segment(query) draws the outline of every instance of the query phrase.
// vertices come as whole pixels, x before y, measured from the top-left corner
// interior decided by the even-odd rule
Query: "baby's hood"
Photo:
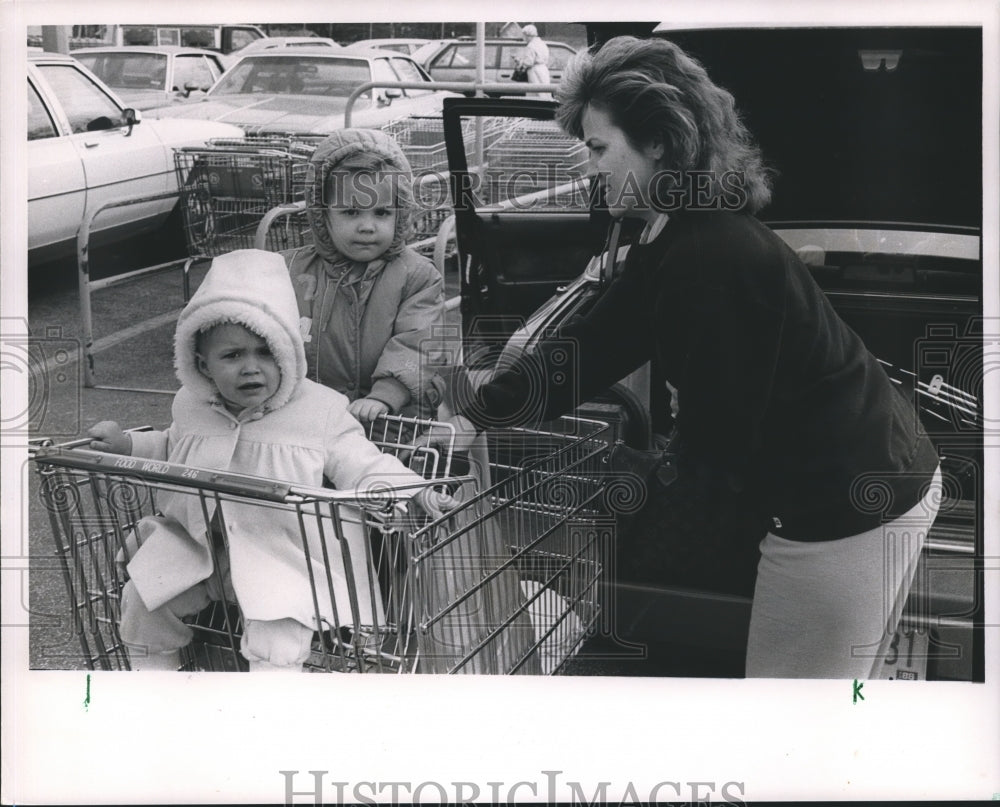
[[[351,128],[336,131],[318,145],[311,158],[310,180],[305,190],[309,219],[317,252],[331,264],[343,260],[331,238],[327,227],[325,207],[323,203],[324,185],[330,173],[347,158],[358,153],[373,153],[383,158],[398,175],[394,180],[397,190],[397,213],[394,239],[384,256],[387,260],[397,256],[402,250],[410,233],[412,214],[415,206],[412,189],[412,171],[406,156],[393,138],[380,130]]]
[[[176,374],[182,385],[199,395],[211,398],[216,394],[215,384],[198,370],[196,356],[196,339],[198,332],[217,324],[240,323],[267,341],[281,373],[278,390],[266,404],[268,410],[278,409],[290,399],[298,383],[306,375],[306,363],[297,302],[284,259],[279,254],[258,250],[238,250],[215,258],[206,276],[180,316],[175,335],[174,350]]]

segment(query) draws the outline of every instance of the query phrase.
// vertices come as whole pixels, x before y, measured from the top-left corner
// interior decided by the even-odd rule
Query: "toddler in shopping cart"
[[[286,266],[278,254],[245,249],[219,256],[178,320],[174,346],[176,371],[182,386],[172,402],[172,425],[165,431],[124,434],[115,422],[101,422],[90,430],[92,449],[262,477],[319,488],[327,478],[336,488],[418,485],[423,479],[369,441],[342,394],[305,378],[306,366],[300,318]],[[253,670],[298,670],[308,657],[316,624],[309,569],[300,531],[295,513],[279,507],[225,508],[224,525],[228,543],[227,570],[213,568],[211,544],[222,508],[212,516],[204,513],[199,496],[176,492],[157,498],[162,515],[145,519],[136,530],[144,538],[127,566],[130,578],[122,594],[121,638],[128,644],[147,649],[146,657],[132,660],[135,669],[178,669],[180,651],[194,635],[183,619],[234,592],[245,620],[241,651]],[[433,517],[454,506],[452,499],[425,486],[412,498]],[[325,575],[322,565],[311,573]]]
[[[392,137],[378,130],[348,129],[337,131],[319,145],[312,156],[306,194],[313,244],[282,253],[292,278],[300,313],[308,324],[306,343],[309,377],[348,396],[350,413],[367,422],[384,413],[426,417],[433,416],[434,394],[427,368],[433,330],[443,322],[444,296],[443,279],[433,263],[406,245],[415,206],[412,174],[408,160]]]

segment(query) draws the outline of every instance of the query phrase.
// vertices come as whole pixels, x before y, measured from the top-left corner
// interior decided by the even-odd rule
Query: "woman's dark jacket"
[[[915,408],[897,389],[857,335],[838,316],[802,261],[771,231],[748,214],[718,211],[691,211],[674,214],[653,242],[631,246],[622,274],[586,315],[567,324],[558,336],[577,341],[578,367],[574,374],[548,372],[560,342],[544,343],[527,365],[498,374],[461,411],[481,428],[551,419],[600,392],[646,362],[679,391],[680,474],[708,470],[717,485],[748,495],[775,534],[794,540],[827,540],[858,534],[908,510],[919,501],[939,461],[933,447],[920,430]],[[544,372],[546,395],[529,395],[532,372]]]

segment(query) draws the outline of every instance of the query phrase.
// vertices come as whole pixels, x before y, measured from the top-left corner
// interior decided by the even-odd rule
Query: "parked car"
[[[829,300],[906,393],[939,452],[946,481],[945,498],[925,548],[898,638],[915,662],[903,677],[984,681],[983,578],[976,565],[983,563],[983,338],[981,89],[982,41],[977,29],[928,29],[703,30],[663,32],[704,64],[715,82],[730,89],[767,162],[777,170],[772,202],[759,216],[802,257]],[[523,352],[570,317],[586,311],[607,287],[601,272],[608,214],[592,202],[585,178],[587,149],[554,125],[554,102],[524,99],[448,98],[444,118],[452,185],[462,193],[455,201],[457,244],[462,259],[461,306],[464,357],[474,379]],[[603,641],[621,650],[629,641],[666,647],[680,674],[740,676],[751,607],[746,590],[694,588],[682,580],[615,578],[608,622],[615,628]],[[670,429],[661,384],[647,367],[579,410],[614,423],[619,438],[639,448]],[[463,140],[474,132],[487,132],[481,157]],[[948,154],[948,160],[928,161],[927,154]],[[484,182],[476,163],[491,168]],[[604,672],[620,675],[628,663]]]
[[[426,47],[417,52],[414,56],[435,81],[476,81],[478,43],[473,39],[461,39],[440,41],[433,47]],[[490,38],[485,40],[485,61],[484,80],[490,82],[505,82],[509,80],[517,64],[516,58],[524,50],[524,40],[512,38]],[[576,53],[575,49],[565,43],[546,41],[549,49],[549,69],[553,84],[559,81],[568,62]]]
[[[205,121],[143,121],[140,112],[126,107],[113,91],[78,61],[67,55],[35,51],[28,53],[27,77],[28,241],[30,266],[75,253],[77,231],[85,214],[108,201],[168,191],[177,188],[173,152],[174,147],[201,145],[211,138],[243,136],[241,130],[229,124]],[[94,223],[94,244],[107,243],[162,227],[176,206],[176,199],[119,207],[99,216]]]
[[[368,39],[350,43],[347,47],[354,49],[366,49],[389,50],[411,56],[422,47],[431,41],[427,39],[415,38],[384,38],[380,39]]]
[[[208,24],[180,25],[176,24],[131,24],[127,25],[75,25],[70,40],[70,48],[141,45],[178,46],[204,48],[227,54],[265,36],[264,32],[255,25],[245,24],[214,25]]]
[[[265,37],[254,41],[243,47],[228,54],[224,58],[224,62],[227,69],[233,65],[240,58],[246,55],[274,49],[310,47],[332,48],[341,49],[341,45],[331,38],[315,36],[283,36]]]
[[[193,101],[210,88],[225,72],[224,57],[217,52],[201,49],[166,46],[124,46],[126,47],[93,48],[71,51],[72,55],[115,91],[128,106],[143,110],[171,103]]]
[[[296,47],[325,47],[338,48],[342,46],[334,40],[329,38],[316,36],[268,36],[256,40],[229,54],[230,58],[238,58],[248,54],[277,48]]]
[[[245,56],[232,66],[199,103],[155,108],[148,113],[152,117],[217,120],[235,124],[252,134],[277,133],[328,133],[344,126],[344,113],[348,97],[361,84],[375,80],[429,82],[427,74],[410,58],[397,53],[376,51],[358,52],[320,47],[270,50]],[[406,116],[439,116],[445,94],[431,89],[376,89],[359,98],[353,108],[352,125],[375,127]]]

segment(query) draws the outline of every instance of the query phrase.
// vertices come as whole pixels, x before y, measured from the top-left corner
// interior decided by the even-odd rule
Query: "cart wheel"
[[[621,418],[621,432],[620,437],[628,446],[638,449],[649,449],[651,442],[651,423],[650,414],[637,395],[627,387],[621,384],[616,384],[593,400],[597,403],[611,404],[620,408]],[[585,410],[588,404],[584,404],[578,411]],[[601,414],[597,419],[604,419],[606,415]]]

